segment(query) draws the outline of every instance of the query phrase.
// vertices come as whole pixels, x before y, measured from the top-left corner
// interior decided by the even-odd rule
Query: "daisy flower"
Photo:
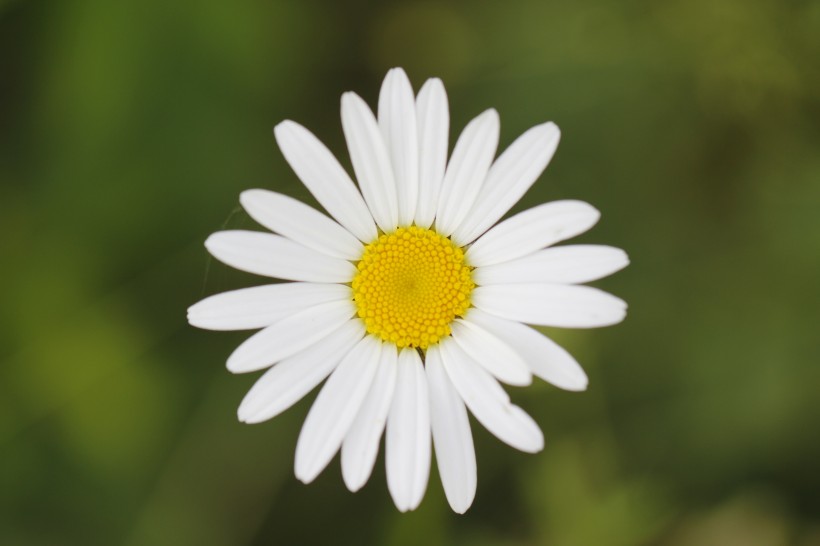
[[[600,213],[588,203],[572,200],[545,203],[498,222],[540,176],[555,152],[561,132],[551,121],[528,129],[494,160],[499,138],[499,116],[493,108],[483,112],[464,128],[448,161],[449,106],[442,81],[430,78],[415,96],[405,72],[397,67],[387,73],[379,96],[377,117],[360,97],[350,91],[341,97],[341,121],[358,187],[328,149],[309,130],[290,120],[275,126],[275,138],[287,162],[329,216],[290,197],[262,189],[243,191],[239,200],[251,218],[274,233],[236,230],[214,233],[204,245],[221,262],[246,272],[288,281],[232,291],[208,297],[188,310],[191,325],[212,330],[260,329],[230,355],[226,367],[236,374],[266,369],[237,409],[240,421],[258,424],[284,411],[326,379],[305,420],[295,450],[295,476],[304,483],[312,482],[340,450],[343,481],[354,492],[369,480],[384,433],[387,487],[399,511],[415,510],[426,491],[433,449],[447,500],[454,511],[464,513],[473,502],[477,481],[477,466],[468,411],[498,439],[524,452],[537,452],[543,448],[543,433],[529,415],[512,403],[501,384],[528,386],[534,375],[562,389],[578,391],[586,389],[587,376],[571,355],[530,325],[575,328],[602,327],[620,322],[625,317],[625,301],[582,284],[608,275],[628,265],[623,250],[597,245],[552,246],[592,228]]]

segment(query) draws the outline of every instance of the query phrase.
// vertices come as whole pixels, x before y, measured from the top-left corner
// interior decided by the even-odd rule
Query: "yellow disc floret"
[[[384,234],[366,246],[361,259],[357,265],[358,271],[352,282],[352,286],[359,317],[364,321],[368,332],[402,347],[416,347],[424,349],[450,334],[450,324],[457,317],[463,315],[470,305],[470,295],[475,285],[471,278],[471,269],[465,263],[463,251],[449,240],[432,230],[413,226],[398,228],[394,233]]]

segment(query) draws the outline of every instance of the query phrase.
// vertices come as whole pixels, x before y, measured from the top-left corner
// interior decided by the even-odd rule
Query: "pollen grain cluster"
[[[463,251],[449,240],[432,230],[413,226],[398,228],[394,233],[384,234],[366,246],[361,259],[357,264],[358,272],[351,283],[359,317],[364,321],[368,332],[402,347],[416,347],[424,349],[450,334],[450,324],[457,317],[463,315],[470,305],[470,295],[475,285],[471,278],[471,270],[465,263]]]

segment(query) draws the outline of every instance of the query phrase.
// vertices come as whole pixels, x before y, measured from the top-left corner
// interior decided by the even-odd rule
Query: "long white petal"
[[[621,322],[625,318],[627,305],[623,300],[598,289],[586,286],[524,283],[520,284],[480,286],[473,291],[472,300],[475,307],[493,315],[529,324],[570,328],[589,328],[607,326]]]
[[[473,280],[479,285],[523,283],[545,283],[576,284],[590,282],[607,276],[629,265],[629,259],[622,249],[601,245],[570,245],[544,249],[519,259],[478,268],[472,274]]]
[[[560,388],[571,391],[582,391],[587,388],[588,380],[586,373],[572,356],[565,350],[553,341],[536,330],[518,322],[502,319],[473,308],[468,312],[468,320],[480,325],[510,345],[523,357],[533,374],[550,383]]]
[[[458,343],[465,352],[495,377],[501,381],[512,385],[523,386],[531,384],[532,380],[530,371],[523,359],[510,347],[491,333],[477,324],[469,320],[457,319],[451,326],[453,339]]]
[[[471,242],[498,221],[527,191],[542,173],[554,155],[560,139],[560,131],[554,123],[548,122],[532,128],[525,132],[502,153],[490,168],[485,182],[469,214],[453,233],[453,239],[458,245],[463,246]]]
[[[280,283],[247,288],[226,292],[208,297],[193,305],[188,310],[188,320],[191,325],[210,330],[239,330],[263,328],[271,325],[287,316],[321,303],[352,299],[352,292],[349,286],[327,283]]]
[[[376,120],[367,104],[356,93],[348,92],[341,97],[341,114],[343,129],[355,173],[365,200],[377,224],[384,232],[390,232],[398,226],[398,205],[395,181],[389,155]]]
[[[327,336],[300,352],[283,360],[264,373],[256,382],[246,395],[238,408],[238,417],[240,421],[248,423],[258,423],[272,418],[289,408],[325,379],[336,367],[341,360],[364,335],[364,330],[360,321],[354,318]]]
[[[519,407],[512,404],[507,394],[496,380],[477,363],[470,358],[456,343],[449,339],[445,339],[439,345],[444,366],[450,379],[461,397],[479,422],[500,440],[521,451],[533,453],[542,450],[544,443],[543,435],[537,424]]]
[[[361,195],[347,173],[332,154],[312,133],[302,126],[287,119],[275,127],[274,132],[276,140],[287,162],[310,192],[332,217],[364,243],[369,243],[377,237],[376,225]]]
[[[448,503],[455,512],[462,514],[470,507],[474,499],[477,485],[477,467],[474,447],[468,415],[464,404],[451,382],[443,366],[438,346],[431,346],[427,352],[425,366],[429,389],[433,441],[439,473]]]
[[[206,241],[205,245],[209,252],[220,261],[237,269],[256,274],[281,279],[325,283],[341,283],[350,282],[356,273],[356,268],[350,262],[322,254],[279,235],[250,231],[236,230],[213,233]]]
[[[466,126],[456,144],[442,183],[436,217],[436,231],[448,237],[464,219],[475,201],[485,179],[497,147],[499,136],[499,114],[493,109],[489,109],[478,116]]]
[[[349,490],[354,492],[360,489],[370,477],[378,452],[380,440],[386,425],[387,417],[391,404],[396,383],[398,354],[394,344],[386,343],[382,345],[381,356],[376,375],[368,393],[354,421],[343,442],[341,452],[341,460],[343,479]]]
[[[495,226],[478,239],[468,250],[465,257],[470,265],[478,267],[499,263],[519,258],[560,241],[573,237],[586,231],[594,225],[600,217],[600,213],[592,206],[580,201],[566,200],[542,204],[515,215]]]
[[[378,121],[390,158],[395,179],[398,207],[398,222],[400,226],[409,226],[413,221],[418,199],[419,183],[418,173],[419,163],[419,150],[415,101],[412,87],[404,71],[400,68],[394,68],[387,73],[380,92],[378,108]]]
[[[378,366],[382,343],[373,336],[367,335],[346,355],[327,381],[314,402],[303,425],[296,447],[295,464],[295,475],[300,481],[307,483],[312,482],[327,465],[339,449],[370,388]]]
[[[326,216],[300,201],[278,193],[260,189],[242,191],[240,198],[241,204],[251,217],[265,227],[307,247],[327,255],[347,260],[359,260],[363,250],[361,242],[347,230]]]
[[[416,104],[419,145],[419,195],[415,218],[415,224],[423,228],[430,228],[435,217],[441,186],[447,163],[449,127],[449,112],[448,101],[445,89],[440,79],[432,77],[423,85],[418,95]]]
[[[297,353],[317,342],[341,326],[357,312],[352,301],[334,301],[317,305],[285,318],[258,332],[239,345],[228,358],[227,367],[232,373],[243,373],[259,370]]]
[[[388,488],[396,506],[402,512],[415,509],[420,503],[426,489],[429,475],[431,452],[431,435],[428,392],[424,369],[420,358],[416,350],[406,348],[399,354],[397,382],[393,400],[388,419],[386,439],[386,467]]]

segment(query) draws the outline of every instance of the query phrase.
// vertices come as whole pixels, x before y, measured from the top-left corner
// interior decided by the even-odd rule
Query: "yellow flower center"
[[[366,246],[352,284],[358,315],[365,323],[368,332],[402,347],[416,347],[424,349],[450,334],[450,324],[457,317],[463,315],[470,305],[470,295],[475,285],[471,278],[471,268],[465,264],[464,252],[449,240],[432,230],[413,226],[399,229],[392,233],[382,235]]]

